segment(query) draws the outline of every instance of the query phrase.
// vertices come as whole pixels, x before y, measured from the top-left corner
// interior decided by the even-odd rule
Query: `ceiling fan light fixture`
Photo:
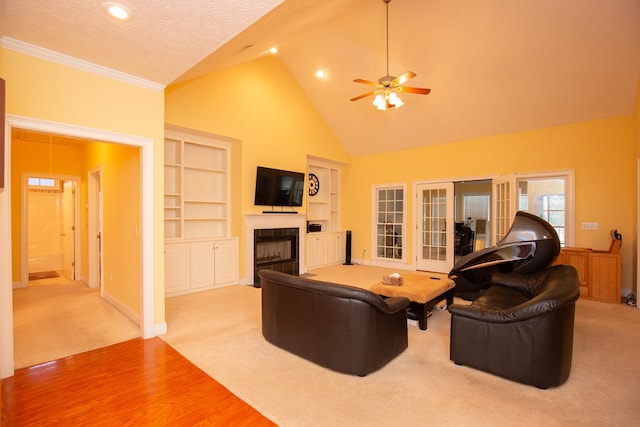
[[[386,103],[381,94],[377,94],[372,104],[377,107],[378,110],[386,110]]]
[[[388,103],[394,107],[396,108],[400,108],[404,104],[401,100],[397,95],[395,91],[390,93]]]

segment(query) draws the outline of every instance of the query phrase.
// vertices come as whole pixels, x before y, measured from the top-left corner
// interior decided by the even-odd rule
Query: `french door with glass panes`
[[[418,184],[416,188],[417,192],[416,208],[417,213],[416,266],[417,270],[447,273],[453,268],[454,258],[454,183],[440,183]]]

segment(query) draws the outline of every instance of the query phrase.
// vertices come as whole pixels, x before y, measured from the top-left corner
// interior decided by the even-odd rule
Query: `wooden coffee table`
[[[387,297],[406,297],[411,301],[410,309],[416,314],[420,330],[426,330],[428,316],[435,305],[442,300],[446,300],[447,306],[453,303],[455,283],[445,275],[436,273],[427,275],[411,273],[406,274],[401,274],[404,283],[400,286],[388,285],[382,283],[382,281],[371,286],[370,290],[379,295]]]

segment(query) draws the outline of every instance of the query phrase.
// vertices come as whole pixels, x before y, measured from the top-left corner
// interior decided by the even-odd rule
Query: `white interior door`
[[[454,183],[421,184],[417,185],[416,218],[417,229],[416,250],[416,269],[420,270],[447,273],[453,268],[454,260]]]
[[[75,280],[75,244],[75,183],[72,181],[64,181],[63,186],[63,275],[71,280]]]
[[[509,230],[515,215],[516,204],[515,179],[514,175],[509,175],[493,179],[493,196],[494,206],[492,210],[493,223],[492,232],[492,242],[497,243],[504,237]]]

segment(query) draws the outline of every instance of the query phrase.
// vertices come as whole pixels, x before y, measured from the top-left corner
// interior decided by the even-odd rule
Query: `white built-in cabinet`
[[[340,231],[339,219],[340,215],[340,165],[320,159],[308,158],[307,169],[309,176],[317,178],[316,185],[318,191],[314,194],[307,194],[307,224],[316,224],[321,226],[321,232],[308,232],[306,239],[306,265],[308,269],[316,268],[329,265],[343,263],[345,259],[346,236],[344,231]]]
[[[307,269],[311,269],[331,265],[345,263],[346,232],[314,232],[307,234],[306,241],[306,253]]]
[[[208,289],[220,286],[238,283],[238,238],[221,238],[221,239],[184,242],[165,242],[165,294],[169,296]]]
[[[167,129],[165,133],[164,192],[165,268],[165,295],[173,295],[211,288],[216,286],[237,283],[238,275],[238,239],[230,236],[230,143],[220,138]]]

